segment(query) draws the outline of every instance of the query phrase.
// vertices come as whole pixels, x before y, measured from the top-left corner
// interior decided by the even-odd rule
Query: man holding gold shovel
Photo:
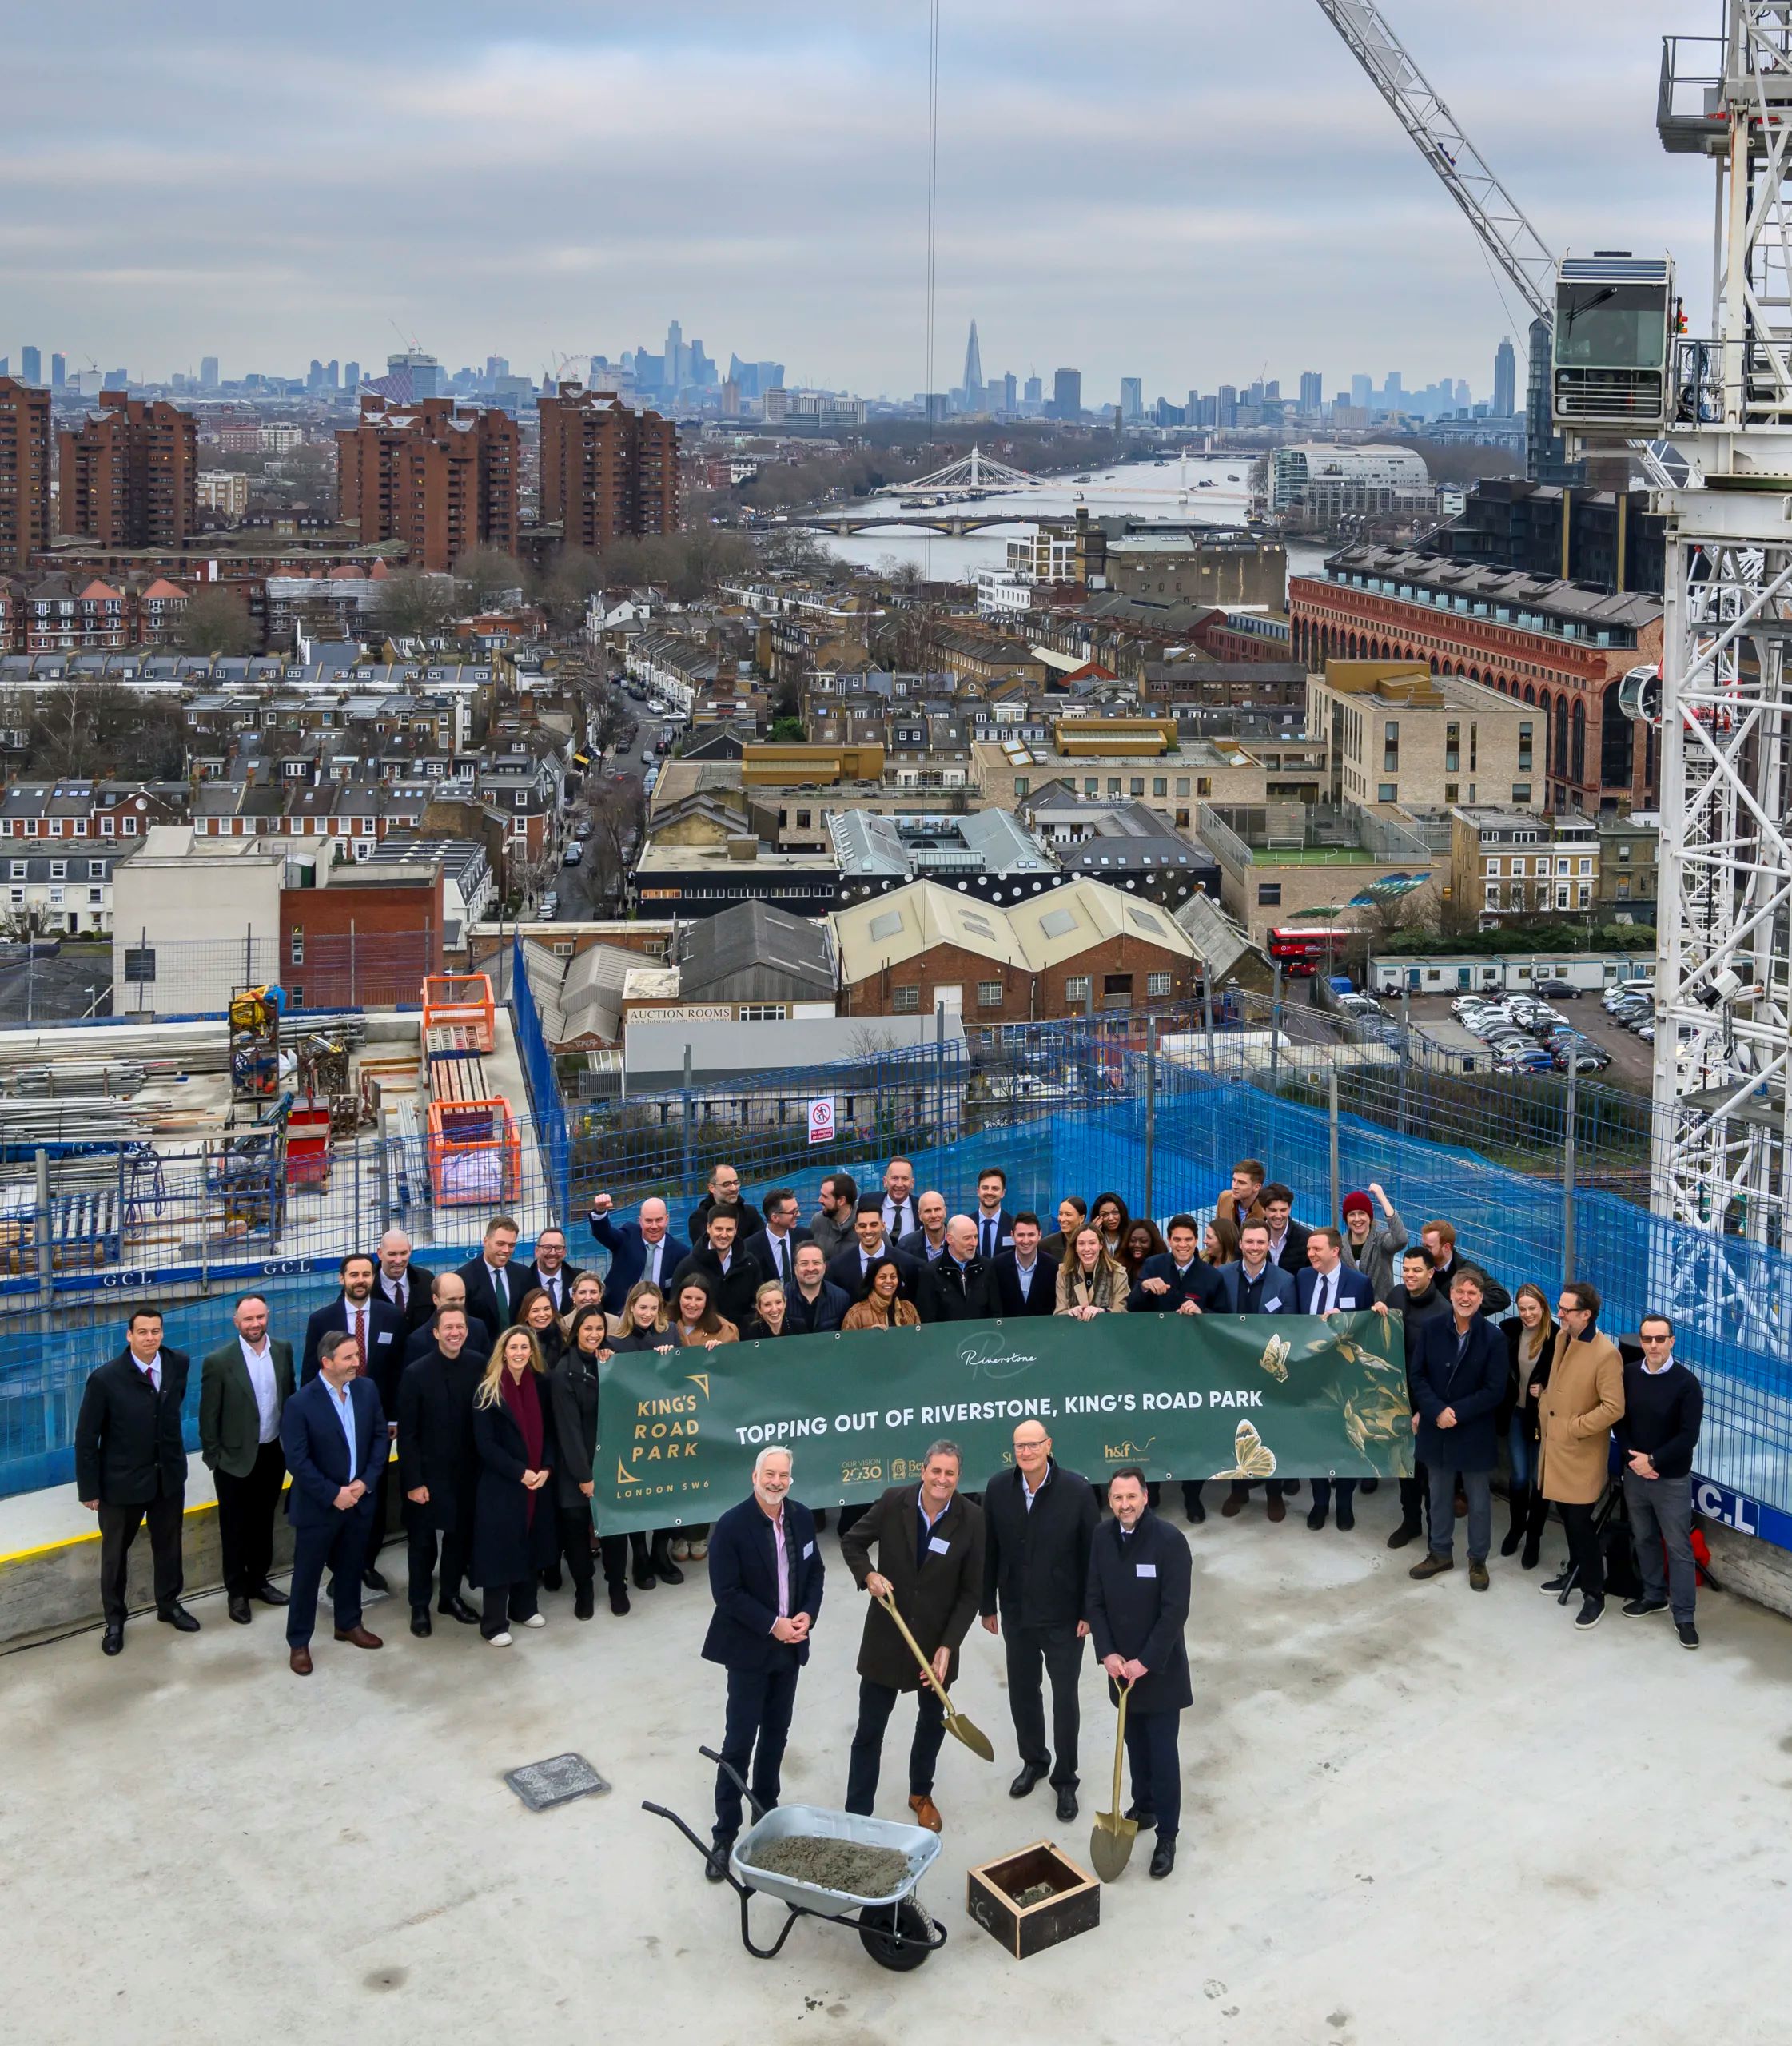
[[[909,1807],[917,1824],[938,1833],[943,1824],[932,1797],[937,1758],[946,1730],[990,1761],[994,1753],[986,1736],[950,1705],[949,1688],[958,1674],[957,1651],[977,1615],[984,1567],[985,1522],[979,1507],[956,1495],[962,1458],[956,1444],[938,1440],[925,1454],[921,1483],[891,1487],[840,1537],[842,1555],[856,1583],[871,1597],[857,1666],[861,1679],[858,1720],[850,1748],[846,1811],[871,1816],[878,1781],[883,1734],[900,1693],[918,1692],[917,1722],[910,1757]]]
[[[1149,1509],[1145,1474],[1134,1466],[1117,1469],[1109,1481],[1111,1519],[1097,1529],[1092,1543],[1086,1609],[1097,1654],[1110,1680],[1110,1695],[1123,1709],[1125,1745],[1131,1773],[1133,1803],[1123,1817],[1117,1809],[1097,1819],[1120,1851],[1096,1855],[1104,1881],[1120,1873],[1136,1831],[1156,1828],[1149,1874],[1165,1878],[1173,1869],[1181,1801],[1178,1741],[1181,1711],[1193,1703],[1190,1671],[1184,1634],[1190,1604],[1192,1566],[1189,1543],[1180,1531]]]

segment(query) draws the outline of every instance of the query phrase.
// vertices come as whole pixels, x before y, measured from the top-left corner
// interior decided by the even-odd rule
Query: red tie
[[[358,1365],[357,1375],[364,1374],[367,1367],[367,1352],[365,1333],[365,1313],[364,1308],[357,1307],[355,1312],[354,1335],[358,1353]]]

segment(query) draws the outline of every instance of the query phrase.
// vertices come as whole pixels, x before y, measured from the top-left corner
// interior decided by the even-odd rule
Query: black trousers
[[[1594,1523],[1596,1508],[1592,1505],[1556,1503],[1567,1537],[1571,1562],[1578,1573],[1577,1586],[1585,1597],[1603,1598],[1606,1589],[1603,1549]]]
[[[386,1539],[388,1461],[381,1460],[378,1475],[371,1488],[372,1507],[362,1567],[366,1568],[373,1566]]]
[[[1416,1462],[1413,1475],[1398,1479],[1402,1523],[1414,1527],[1424,1527],[1428,1516],[1428,1472],[1423,1462]]]
[[[583,1590],[595,1585],[595,1564],[591,1546],[592,1519],[589,1503],[582,1499],[577,1507],[556,1507],[556,1531],[560,1554],[563,1555],[575,1589]],[[606,1558],[606,1582],[612,1582],[612,1574]]]
[[[437,1530],[428,1509],[407,1504],[406,1521],[408,1602],[412,1608],[427,1608],[431,1603],[432,1582],[439,1569],[439,1600],[444,1603],[460,1593],[470,1562],[471,1501],[458,1502],[455,1524],[446,1530]]]
[[[1179,1749],[1180,1710],[1137,1714],[1129,1711],[1125,1731],[1125,1742],[1129,1767],[1133,1805],[1138,1811],[1154,1814],[1158,1840],[1174,1840],[1179,1830],[1181,1797]]]
[[[1183,1481],[1181,1489],[1185,1515],[1192,1519],[1198,1510],[1203,1507],[1202,1491],[1203,1488],[1202,1482],[1193,1481]]]
[[[326,1567],[333,1577],[334,1626],[344,1632],[360,1625],[362,1615],[361,1576],[371,1515],[364,1500],[360,1507],[333,1513],[331,1519],[321,1524],[302,1523],[295,1527],[295,1553],[287,1614],[287,1638],[289,1646],[308,1646],[315,1628],[318,1594]]]
[[[881,1753],[885,1730],[901,1693],[894,1688],[862,1676],[859,1695],[859,1715],[850,1748],[845,1810],[862,1817],[872,1815],[881,1768]],[[930,1795],[934,1785],[935,1767],[945,1733],[944,1709],[938,1692],[929,1687],[918,1690],[917,1722],[910,1750],[909,1795]]]
[[[101,1533],[101,1571],[103,1611],[107,1625],[122,1625],[127,1616],[128,1558],[139,1529],[147,1519],[153,1558],[155,1605],[160,1613],[178,1600],[184,1584],[181,1547],[184,1487],[172,1492],[163,1490],[147,1504],[113,1504],[102,1499],[97,1511]]]
[[[1310,1482],[1315,1507],[1324,1511],[1329,1507],[1333,1490],[1333,1480],[1317,1477]],[[1336,1480],[1336,1490],[1340,1510],[1348,1503],[1352,1506],[1358,1482],[1355,1479]]]
[[[800,1666],[794,1649],[779,1643],[773,1663],[761,1670],[728,1670],[725,1730],[720,1752],[722,1757],[750,1787],[754,1801],[764,1811],[777,1806],[781,1787],[781,1765],[787,1741]],[[731,1843],[739,1833],[743,1817],[743,1799],[733,1780],[719,1768],[715,1784],[714,1839]]]
[[[539,1577],[533,1574],[528,1580],[515,1584],[484,1586],[480,1632],[488,1640],[508,1630],[511,1622],[523,1623],[538,1610]]]
[[[215,1474],[218,1527],[225,1589],[232,1595],[249,1596],[268,1579],[272,1564],[274,1523],[286,1467],[281,1444],[278,1439],[259,1446],[256,1462],[249,1473],[239,1478],[220,1469]]]
[[[1084,1654],[1084,1638],[1078,1636],[1075,1622],[1032,1627],[1012,1625],[1004,1620],[1002,1626],[1009,1704],[1021,1763],[1050,1769],[1049,1781],[1054,1789],[1074,1789],[1078,1782],[1079,1705],[1078,1684]],[[1042,1668],[1051,1682],[1055,1762],[1046,1745],[1041,1675]]]

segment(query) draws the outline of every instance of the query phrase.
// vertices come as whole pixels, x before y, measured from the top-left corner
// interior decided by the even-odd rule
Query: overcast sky
[[[459,0],[246,7],[213,0],[92,0],[77,12],[14,10],[0,157],[0,354],[27,342],[152,378],[220,356],[224,375],[301,372],[311,356],[380,363],[404,333],[456,367],[498,352],[536,376],[565,357],[659,342],[672,316],[715,355],[782,359],[789,380],[906,396],[923,385],[927,0],[535,1],[512,10]],[[1149,395],[1322,369],[1328,395],[1356,371],[1465,377],[1484,396],[1499,335],[1522,342],[1521,307],[1312,0],[942,0],[935,386],[959,380],[967,320],[978,319],[986,375],[1080,365],[1089,404],[1112,399],[1121,374],[1142,375]],[[1710,281],[1710,176],[1701,161],[1664,156],[1652,129],[1660,34],[1713,31],[1714,0],[1382,0],[1383,10],[1551,247],[1674,247],[1700,326]]]

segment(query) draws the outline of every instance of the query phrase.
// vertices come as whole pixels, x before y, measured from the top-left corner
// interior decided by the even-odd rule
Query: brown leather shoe
[[[363,1626],[358,1626],[350,1630],[335,1630],[334,1638],[336,1641],[347,1642],[362,1649],[377,1650],[383,1646],[382,1639],[368,1630]]]
[[[942,1833],[942,1819],[930,1795],[910,1797],[908,1803],[916,1824],[936,1833]]]
[[[294,1674],[307,1676],[313,1673],[313,1661],[309,1648],[305,1646],[296,1646],[289,1650],[289,1668]]]
[[[1236,1517],[1242,1511],[1245,1501],[1246,1495],[1236,1491],[1229,1491],[1221,1505],[1221,1511],[1224,1517]]]
[[[1286,1515],[1285,1500],[1279,1491],[1272,1491],[1268,1495],[1267,1503],[1267,1515],[1269,1521],[1280,1523],[1285,1519]]]

